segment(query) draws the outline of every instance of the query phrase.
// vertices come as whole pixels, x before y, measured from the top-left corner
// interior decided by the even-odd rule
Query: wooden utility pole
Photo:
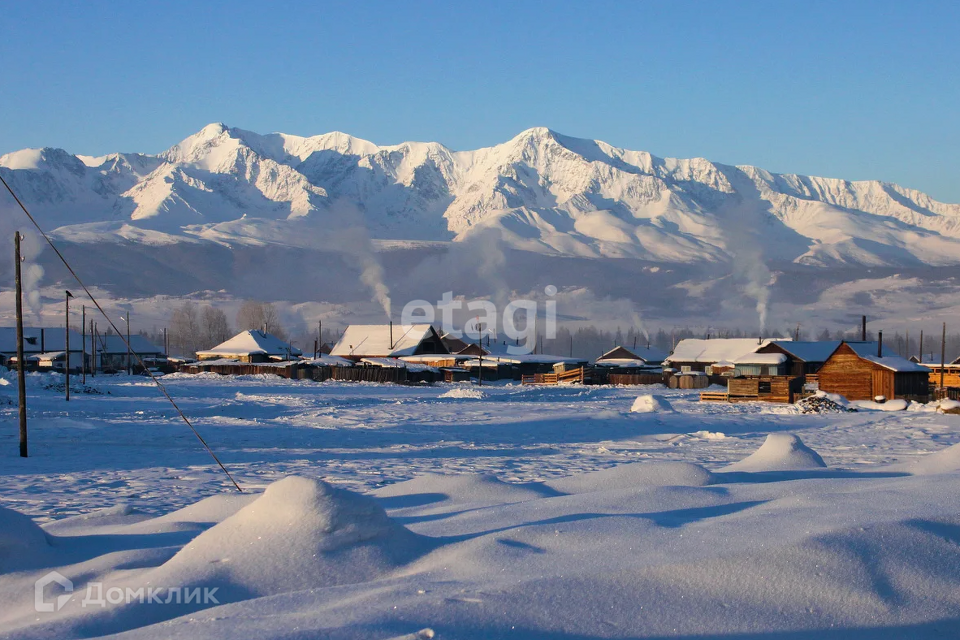
[[[69,299],[74,295],[66,289],[65,294],[65,358],[64,362],[65,366],[64,370],[65,376],[65,400],[70,401],[70,350],[69,305]]]
[[[82,314],[81,329],[82,333],[81,350],[81,366],[82,384],[85,385],[86,377],[86,352],[85,354],[86,346],[86,328],[85,305],[82,305]]]
[[[479,322],[479,316],[477,320],[478,340],[477,344],[479,349],[478,356],[479,360],[478,375],[478,386],[482,386],[483,367],[483,357],[482,334],[482,323]]]
[[[921,329],[920,334],[918,351],[919,353],[919,362],[922,363],[923,357],[923,341],[924,335]]]
[[[28,458],[26,397],[23,340],[22,280],[21,275],[21,250],[20,246],[21,238],[19,230],[15,234],[15,296],[17,347],[18,385],[19,419],[19,449],[21,457]]]
[[[96,376],[97,360],[96,352],[97,354],[96,337],[96,324],[92,318],[90,322],[91,330],[91,357],[92,355],[91,370],[92,376]]]
[[[125,317],[126,318],[127,340],[127,371],[128,375],[132,375],[132,361],[131,357],[130,330],[130,312],[129,309]]]
[[[945,358],[946,327],[946,323],[944,321],[942,332],[941,352],[940,375],[940,384],[939,395],[945,396],[944,391],[944,383],[945,365],[946,367]]]

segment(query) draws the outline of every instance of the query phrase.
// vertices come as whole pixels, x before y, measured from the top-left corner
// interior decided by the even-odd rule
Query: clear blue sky
[[[60,146],[74,153],[100,154],[112,151],[158,152],[215,120],[263,133],[274,131],[310,135],[338,129],[385,145],[406,140],[436,140],[458,150],[497,144],[532,126],[546,126],[569,135],[599,139],[662,156],[702,156],[720,162],[757,165],[775,171],[898,182],[949,202],[960,202],[960,2],[714,2],[710,1],[534,2],[390,2],[54,2],[4,2],[0,24],[0,153],[29,146]]]

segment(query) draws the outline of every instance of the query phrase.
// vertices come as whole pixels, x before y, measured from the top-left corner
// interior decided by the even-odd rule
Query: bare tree
[[[285,340],[286,332],[280,321],[279,315],[274,306],[269,303],[248,300],[243,303],[238,311],[236,319],[237,329],[241,331],[246,330],[263,330]]]
[[[205,348],[211,348],[225,341],[231,337],[232,333],[225,313],[221,310],[208,305],[203,307],[200,314],[201,340]]]
[[[201,330],[197,306],[193,301],[186,301],[174,309],[171,315],[169,333],[169,339],[172,352],[180,356],[193,357],[200,346]]]

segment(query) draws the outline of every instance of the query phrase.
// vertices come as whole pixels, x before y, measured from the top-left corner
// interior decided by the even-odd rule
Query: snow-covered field
[[[846,638],[957,637],[960,632],[960,455],[960,418],[913,406],[907,410],[805,415],[786,405],[698,403],[694,392],[653,388],[547,387],[444,385],[429,387],[287,381],[271,377],[224,378],[212,375],[165,377],[164,383],[245,490],[238,494],[148,380],[136,377],[98,377],[90,386],[103,393],[75,393],[68,405],[46,375],[29,377],[30,459],[17,457],[16,406],[0,405],[0,638],[73,638],[121,634],[126,638],[556,638],[649,637]],[[57,612],[36,611],[34,582],[54,569],[73,582],[73,597]],[[101,607],[83,600],[101,590],[121,601]],[[179,602],[204,590],[217,590],[208,602]],[[0,383],[0,402],[14,397],[14,385]],[[43,602],[54,603],[64,589],[52,584]]]

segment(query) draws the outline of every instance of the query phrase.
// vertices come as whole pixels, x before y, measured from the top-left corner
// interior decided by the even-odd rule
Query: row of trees
[[[275,307],[269,303],[248,300],[242,303],[235,317],[235,325],[231,326],[225,311],[210,305],[200,305],[191,301],[186,301],[172,311],[169,323],[168,336],[171,355],[191,356],[198,350],[211,348],[225,341],[240,331],[249,330],[264,330],[283,339],[288,337]]]

